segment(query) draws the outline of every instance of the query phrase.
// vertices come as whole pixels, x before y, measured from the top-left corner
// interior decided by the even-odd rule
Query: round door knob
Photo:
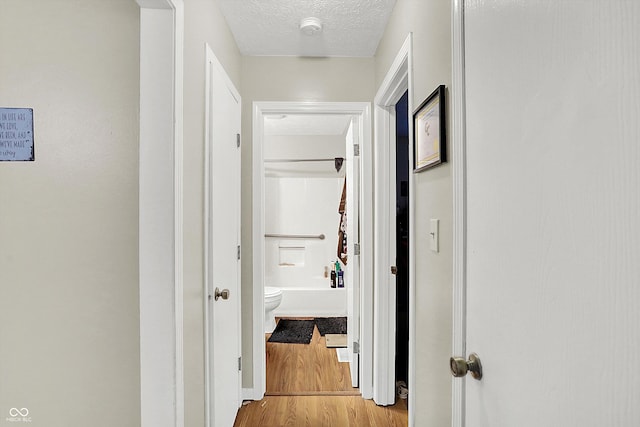
[[[480,380],[482,377],[482,366],[479,358],[477,354],[473,353],[469,355],[469,360],[459,357],[450,357],[450,366],[451,372],[454,377],[463,377],[469,372],[471,372],[472,377],[477,380]]]
[[[230,292],[228,289],[223,289],[221,292],[220,289],[216,287],[214,297],[216,301],[221,297],[223,300],[227,300],[229,298]]]

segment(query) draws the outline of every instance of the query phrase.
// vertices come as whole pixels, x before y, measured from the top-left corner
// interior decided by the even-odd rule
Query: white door
[[[233,425],[241,399],[241,376],[239,359],[241,355],[240,300],[240,268],[239,253],[240,231],[240,150],[239,145],[240,123],[240,97],[212,52],[207,49],[207,126],[206,135],[207,171],[208,181],[205,185],[207,197],[207,279],[208,379],[208,409],[209,427],[229,427]]]
[[[479,382],[466,376],[466,427],[638,426],[640,418],[640,219],[640,1],[600,0],[468,1],[465,9],[467,154],[467,353],[476,352],[482,361],[484,378]]]
[[[355,146],[359,146],[357,132],[358,128],[356,119],[352,119],[346,137],[346,198],[348,254],[348,263],[346,270],[347,309],[348,313],[347,324],[347,340],[350,351],[349,363],[352,383],[353,387],[359,387],[359,353],[360,331],[360,273],[359,236],[359,214],[360,156],[355,155]]]

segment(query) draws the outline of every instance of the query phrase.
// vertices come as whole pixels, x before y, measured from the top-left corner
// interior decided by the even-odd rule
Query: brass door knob
[[[216,287],[215,291],[214,292],[214,297],[216,301],[217,301],[221,296],[223,300],[227,300],[228,299],[230,295],[230,291],[227,289],[223,289],[221,292],[220,289]]]
[[[451,372],[454,377],[463,377],[469,372],[471,372],[472,377],[477,380],[481,379],[483,374],[482,371],[482,367],[480,359],[477,354],[473,353],[469,355],[469,360],[459,357],[450,357],[450,366]]]

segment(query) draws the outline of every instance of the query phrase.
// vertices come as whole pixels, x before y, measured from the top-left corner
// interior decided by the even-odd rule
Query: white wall
[[[324,234],[325,240],[311,239],[289,239],[269,238],[265,239],[265,286],[316,289],[330,289],[330,279],[324,277],[325,267],[331,269],[331,263],[337,259],[337,235],[340,218],[338,210],[345,178],[268,177],[265,180],[265,233],[270,234],[309,234],[313,235]],[[308,301],[309,306],[314,302]]]
[[[252,155],[252,102],[257,101],[372,101],[374,92],[373,58],[309,58],[287,57],[242,57],[242,82],[241,94],[243,98],[242,193],[242,263],[243,335],[242,340],[244,366],[243,373],[243,387],[248,388],[253,386],[252,353],[253,290],[252,275]]]
[[[63,427],[82,425],[101,427],[140,426],[139,306],[138,289],[138,122],[139,90],[139,7],[132,0],[58,0],[54,2],[33,0],[2,0],[0,19],[1,58],[0,63],[0,103],[4,107],[29,107],[34,108],[35,162],[0,164],[0,411],[0,425],[18,425],[6,421],[11,407],[28,408],[32,426]]]
[[[448,360],[451,355],[452,317],[452,190],[451,163],[446,163],[438,167],[415,175],[415,232],[411,235],[416,236],[416,293],[415,298],[417,335],[416,340],[416,384],[410,386],[410,393],[414,393],[417,404],[415,410],[416,426],[445,426],[451,424],[451,376],[448,371]],[[398,0],[375,56],[376,88],[380,85],[392,62],[409,32],[413,32],[413,68],[414,76],[413,105],[417,106],[440,84],[451,87],[451,0]],[[428,248],[429,222],[431,218],[440,219],[440,253],[434,253]],[[450,103],[447,99],[447,107],[450,112]]]
[[[215,1],[209,0],[185,0],[184,126],[184,349],[185,401],[185,426],[190,427],[200,427],[204,425],[205,404],[204,373],[204,313],[203,270],[204,220],[203,216],[204,200],[204,154],[205,104],[205,43],[208,43],[238,90],[240,83],[240,55],[234,40]]]

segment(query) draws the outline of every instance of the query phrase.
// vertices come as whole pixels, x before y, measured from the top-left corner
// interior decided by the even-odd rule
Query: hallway
[[[0,427],[26,422],[46,427],[221,427],[240,426],[380,426],[441,427],[640,426],[640,361],[640,215],[640,0],[525,1],[451,0],[306,0],[307,5],[259,0],[1,0],[0,39],[4,41],[0,82],[0,207]],[[265,114],[280,117],[293,104],[314,112],[346,104],[363,117],[360,143],[350,153],[361,158],[362,210],[368,217],[359,222],[363,271],[359,329],[368,331],[349,343],[360,358],[360,388],[351,389],[344,371],[332,378],[348,395],[329,395],[324,386],[289,394],[325,373],[314,365],[297,378],[269,378],[269,392],[264,372],[264,273],[258,252],[266,233],[254,214],[263,194],[255,173]],[[210,84],[212,54],[237,92],[239,125],[224,146],[240,156],[233,200],[239,198],[239,241],[223,251],[239,278],[231,286],[221,275],[206,239],[219,242],[207,211],[229,211],[230,200],[213,202],[208,181],[212,109],[206,97],[218,95]],[[408,337],[395,335],[397,259],[386,248],[394,216],[393,191],[409,195]],[[398,121],[392,109],[407,88],[409,183],[395,187],[387,177],[397,157],[389,131]],[[414,172],[435,127],[419,120],[420,106],[443,85],[442,109],[440,165]],[[484,379],[453,379],[447,362],[452,356],[466,361],[471,352],[482,357]],[[394,403],[396,353],[409,354],[406,371],[410,392],[407,400]],[[262,51],[249,50],[235,22],[245,23]],[[355,46],[356,27],[366,44],[360,52],[327,49],[329,40],[342,49]],[[301,25],[313,17],[322,19],[322,32],[307,34]],[[19,161],[12,155],[27,142],[34,148],[31,160]],[[210,331],[239,340],[238,346],[212,342]],[[12,109],[32,111],[29,120],[13,118]],[[225,317],[221,308],[233,305],[239,313]],[[32,127],[23,137],[13,131],[26,123]],[[286,13],[264,13],[267,6],[281,6]],[[284,37],[285,43],[269,41],[270,32]],[[215,158],[226,167],[233,163],[224,155]],[[322,5],[340,16],[320,15]],[[370,32],[374,18],[380,26],[376,37]],[[328,279],[319,290],[332,292]],[[409,345],[396,352],[396,340]]]

